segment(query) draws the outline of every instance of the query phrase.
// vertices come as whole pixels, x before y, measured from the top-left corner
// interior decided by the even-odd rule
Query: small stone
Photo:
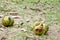
[[[1,31],[4,31],[4,28],[0,28]]]
[[[2,16],[4,15],[0,15],[0,18],[4,17]]]
[[[26,22],[30,22],[29,18],[28,20],[27,18]]]
[[[27,30],[23,28],[20,30],[26,32]]]

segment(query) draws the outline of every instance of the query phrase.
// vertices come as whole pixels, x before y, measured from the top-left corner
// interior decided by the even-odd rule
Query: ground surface
[[[0,40],[60,40],[60,0],[0,0]],[[43,35],[41,36],[35,35],[33,31],[32,30],[31,26],[33,26],[35,22],[42,22],[40,21],[45,21],[49,28],[49,32],[48,30],[47,35]],[[2,20],[3,15],[9,15],[13,17],[15,21],[14,26],[13,27],[3,28],[2,27],[1,20],[2,22],[1,18]]]

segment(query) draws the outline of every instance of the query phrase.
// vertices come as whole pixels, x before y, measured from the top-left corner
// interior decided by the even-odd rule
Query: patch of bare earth
[[[34,21],[42,21],[42,20],[45,21],[46,20],[45,17],[46,17],[46,14],[45,14],[47,11],[55,11],[56,12],[56,9],[54,7],[50,6],[50,4],[39,4],[37,3],[37,5],[36,8],[29,8],[29,7],[26,7],[22,9],[26,12],[23,16],[21,16],[19,15],[20,13],[16,12],[16,11],[13,11],[13,12],[8,12],[8,14],[6,14],[12,16],[14,18],[14,21],[15,21],[14,25],[19,25],[20,22],[24,22],[22,24],[24,23],[25,25],[24,28],[16,28],[14,26],[10,28],[8,27],[8,28],[2,28],[2,25],[0,29],[0,40],[11,40],[11,38],[15,38],[15,40],[24,40],[24,38],[30,40],[31,39],[31,40],[40,40],[41,39],[41,37],[34,34],[33,31],[32,32],[30,32],[30,34],[28,34],[27,29],[29,29],[29,26],[26,25],[26,24],[28,24],[29,21],[31,23],[32,26],[34,24]],[[44,38],[44,40],[60,40],[60,30],[59,31],[60,27],[59,26],[60,26],[60,24],[59,23],[55,23],[55,21],[52,21],[52,23],[49,25],[49,31],[47,32],[47,35],[44,35],[45,38]],[[1,20],[3,16],[3,14],[0,13],[0,21],[3,21]],[[36,11],[36,14],[34,16],[33,14],[32,11]],[[32,14],[28,14],[30,11]],[[22,31],[24,32],[24,36],[23,33],[21,34]],[[23,35],[23,36],[20,36],[20,35]],[[40,9],[41,7],[42,9]],[[28,21],[26,22],[26,21]],[[25,24],[25,23],[27,23]],[[29,38],[31,38],[29,39]],[[58,9],[57,9],[58,10]],[[27,14],[26,13],[27,13]],[[27,37],[26,37],[27,36]],[[26,38],[25,37],[26,37]]]

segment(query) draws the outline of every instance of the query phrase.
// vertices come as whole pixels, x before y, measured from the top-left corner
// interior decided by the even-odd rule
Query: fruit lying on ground
[[[12,26],[14,22],[14,19],[9,16],[4,16],[2,20],[2,24],[7,27],[10,26]]]
[[[39,23],[33,27],[33,29],[34,33],[39,35],[46,34],[47,30],[48,32],[48,27],[46,26],[44,22],[40,22],[42,23]]]

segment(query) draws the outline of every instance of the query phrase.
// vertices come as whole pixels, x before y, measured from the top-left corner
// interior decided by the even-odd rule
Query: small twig
[[[39,0],[36,2],[33,3],[37,4],[41,1]]]
[[[8,12],[8,14],[13,15],[18,15],[18,12]]]
[[[42,11],[40,9],[36,8],[30,8],[31,10],[40,11]]]
[[[16,19],[20,19],[20,16],[12,16],[12,18]]]

